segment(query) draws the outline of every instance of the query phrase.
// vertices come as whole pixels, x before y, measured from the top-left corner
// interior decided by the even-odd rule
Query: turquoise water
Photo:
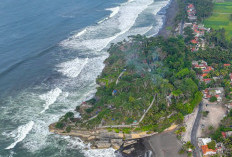
[[[48,132],[48,125],[58,120],[60,116],[73,109],[83,101],[90,98],[94,95],[96,86],[95,79],[101,72],[104,67],[103,61],[108,55],[106,51],[110,43],[121,41],[130,35],[143,34],[149,36],[155,35],[162,26],[164,15],[159,14],[160,9],[166,6],[170,2],[165,0],[160,1],[148,0],[132,0],[128,1],[122,0],[44,0],[6,0],[0,2],[0,13],[1,17],[0,24],[0,112],[0,157],[14,156],[15,157],[48,156],[56,157],[73,156],[77,157],[88,156],[115,156],[113,149],[99,150],[94,150],[88,149],[89,145],[84,144],[77,138],[66,137],[52,134]],[[78,112],[74,116],[79,117]]]

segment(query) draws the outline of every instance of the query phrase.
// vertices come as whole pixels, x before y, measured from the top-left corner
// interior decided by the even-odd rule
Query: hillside
[[[174,123],[182,123],[184,115],[191,113],[196,105],[201,101],[202,94],[198,89],[199,84],[195,72],[191,68],[191,63],[188,49],[185,46],[183,38],[177,38],[173,37],[168,39],[164,39],[160,37],[152,38],[147,38],[139,35],[130,38],[130,40],[111,45],[109,52],[110,56],[105,62],[105,67],[100,77],[98,77],[97,82],[99,85],[95,97],[77,106],[76,111],[81,113],[81,119],[73,118],[74,113],[69,113],[62,117],[55,127],[62,129],[66,127],[66,131],[70,131],[72,127],[79,127],[88,129],[99,128],[109,128],[113,127],[115,132],[119,132],[121,127],[123,132],[129,133],[132,131],[145,131],[160,132],[167,128]]]

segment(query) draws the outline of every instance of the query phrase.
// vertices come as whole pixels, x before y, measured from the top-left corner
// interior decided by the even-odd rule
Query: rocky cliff
[[[91,147],[97,149],[109,148],[111,147],[117,150],[121,148],[119,147],[126,147],[133,144],[137,143],[138,140],[142,138],[151,136],[155,134],[157,133],[155,133],[147,134],[146,132],[134,133],[126,134],[119,132],[121,133],[109,132],[108,130],[104,129],[88,130],[80,128],[73,128],[70,132],[66,132],[65,130],[56,129],[55,126],[55,124],[51,124],[49,127],[50,132],[51,132],[62,135],[73,136],[78,137],[84,141],[86,143],[91,143]]]

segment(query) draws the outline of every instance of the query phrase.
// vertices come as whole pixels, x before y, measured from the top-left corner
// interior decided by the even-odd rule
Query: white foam
[[[118,14],[120,7],[118,6],[119,7],[109,8],[105,10],[111,11],[111,14],[107,17],[103,19],[96,23],[100,24],[105,21],[108,20],[108,19],[113,17],[117,14]]]
[[[134,2],[136,0],[128,0],[128,3]]]
[[[58,71],[59,72],[60,72],[64,75],[68,77],[73,78],[77,77],[81,72],[84,67],[88,62],[88,58],[83,59],[77,58],[76,59],[62,63],[57,66],[59,68]]]
[[[79,138],[75,138],[66,136],[67,137],[62,137],[68,142],[68,146],[73,149],[81,149],[81,152],[87,157],[116,157],[115,152],[114,154],[115,150],[113,148],[105,149],[90,149],[90,144],[84,144]]]
[[[4,149],[10,149],[14,148],[17,144],[18,143],[25,139],[25,138],[30,131],[32,130],[34,123],[35,122],[31,121],[30,122],[24,125],[18,127],[17,132],[17,136],[15,138],[15,142],[11,144],[11,145]]]
[[[101,51],[110,43],[115,39],[120,36],[124,34],[132,28],[136,21],[140,13],[141,13],[150,5],[155,1],[152,0],[137,0],[132,3],[123,3],[121,6],[111,9],[113,11],[111,15],[111,18],[107,19],[105,22],[98,24],[100,25],[88,27],[88,31],[86,33],[86,37],[88,38],[83,39],[75,36],[75,35],[66,40],[65,40],[61,42],[61,46],[68,48],[75,49],[87,49],[95,51]],[[104,36],[104,32],[108,32],[105,34]]]
[[[74,34],[74,38],[78,37],[82,35],[87,32],[87,28],[84,29],[80,32],[75,35]]]
[[[119,11],[120,7],[118,6],[119,7],[109,8],[105,10],[113,11],[112,12],[109,17],[110,18],[114,17]]]
[[[171,1],[169,0],[165,1],[161,1],[157,3],[159,4],[156,4],[157,6],[153,13],[154,15],[158,15],[156,14],[164,7],[168,5]]]
[[[44,108],[40,113],[44,113],[48,108],[49,110],[49,106],[54,103],[62,92],[62,90],[58,88],[56,88],[52,90],[47,93],[44,94],[39,96],[40,98],[41,99],[45,101]]]

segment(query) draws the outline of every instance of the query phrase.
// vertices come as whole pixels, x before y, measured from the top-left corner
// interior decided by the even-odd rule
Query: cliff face
[[[73,128],[69,133],[65,132],[65,130],[56,129],[55,126],[55,124],[51,124],[49,127],[50,132],[51,132],[62,135],[73,136],[81,138],[84,142],[89,143],[91,143],[91,147],[97,149],[109,148],[111,147],[117,150],[122,146],[123,147],[136,143],[138,139],[151,136],[157,133],[147,134],[146,132],[136,133],[126,134],[122,133],[108,132],[107,130],[103,129],[91,130],[87,130],[79,128]]]

